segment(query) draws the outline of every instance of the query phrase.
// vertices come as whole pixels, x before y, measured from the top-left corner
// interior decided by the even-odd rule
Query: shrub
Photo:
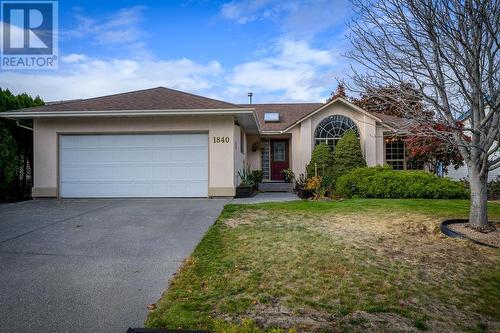
[[[306,167],[307,177],[321,176],[328,175],[333,175],[333,155],[328,145],[324,143],[319,143],[321,144],[316,145],[312,153],[310,163]],[[316,167],[317,169],[317,176],[316,173]]]
[[[295,176],[294,172],[290,169],[289,168],[281,171],[282,176],[283,175],[285,183],[290,183],[295,180]]]
[[[254,170],[250,172],[249,178],[254,184],[258,184],[262,182],[263,176],[263,171],[261,170]]]
[[[388,167],[371,167],[369,168],[358,168],[342,176],[337,180],[336,185],[337,194],[346,197],[350,197],[354,196],[366,198],[417,198],[440,199],[456,199],[469,197],[469,192],[466,186],[462,183],[446,178],[441,178],[425,171],[397,171],[393,170]]]
[[[323,177],[319,176],[315,176],[307,179],[306,182],[305,189],[311,191],[313,194],[313,198],[316,200],[324,198],[326,193],[326,189],[322,186],[323,184]]]
[[[306,182],[306,178],[304,174],[302,172],[297,179],[296,177],[296,182],[297,188],[305,188]]]
[[[334,180],[343,175],[357,168],[363,167],[367,166],[365,158],[363,157],[359,139],[354,131],[348,130],[342,137],[338,142],[335,148],[334,153],[334,165],[333,169],[334,175]]]
[[[250,170],[248,166],[244,166],[242,170],[238,171],[238,175],[240,179],[241,180],[239,185],[237,186],[242,188],[245,187],[251,187],[255,184],[252,179]]]
[[[3,190],[13,186],[12,184],[21,165],[20,161],[19,156],[18,146],[15,140],[8,130],[4,128],[0,128],[0,189]]]
[[[491,180],[488,184],[488,188],[489,198],[494,200],[495,199],[499,197],[500,197],[500,175],[495,179]]]

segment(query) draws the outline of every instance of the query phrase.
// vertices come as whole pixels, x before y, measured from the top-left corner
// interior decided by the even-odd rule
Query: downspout
[[[16,119],[16,125],[21,128],[31,131],[34,131],[34,129],[30,127],[23,125],[20,124],[18,119],[17,121]]]

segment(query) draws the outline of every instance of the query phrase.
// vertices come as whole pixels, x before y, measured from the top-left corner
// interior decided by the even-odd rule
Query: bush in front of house
[[[374,167],[358,168],[340,177],[336,183],[336,193],[344,197],[381,198],[415,198],[438,199],[465,199],[469,197],[469,192],[466,186],[462,183],[446,178],[441,178],[435,175],[425,171],[399,171],[393,170],[389,167],[380,167]]]
[[[488,196],[490,200],[496,200],[500,199],[500,175],[498,175],[496,179],[491,180],[488,184]]]
[[[326,143],[320,143],[314,147],[311,157],[310,163],[306,167],[307,178],[318,176],[333,175],[333,155],[329,147]]]
[[[262,183],[263,177],[263,171],[261,170],[254,170],[250,172],[249,177],[249,178],[253,184],[257,184]]]
[[[360,145],[360,141],[356,134],[353,130],[348,130],[342,137],[338,142],[335,147],[334,154],[333,163],[334,180],[338,179],[341,176],[357,168],[366,167],[367,165],[365,158],[363,157],[362,150]]]

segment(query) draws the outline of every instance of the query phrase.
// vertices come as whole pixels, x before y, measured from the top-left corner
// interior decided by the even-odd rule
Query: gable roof
[[[392,130],[395,130],[391,125],[386,124],[378,117],[373,113],[367,111],[361,108],[345,99],[340,97],[337,97],[323,104],[319,107],[302,117],[298,119],[292,124],[282,131],[287,131],[300,123],[306,119],[321,111],[327,107],[336,103],[341,103],[353,109],[374,119],[379,122],[384,124]]]
[[[303,117],[325,104],[321,103],[270,103],[268,104],[240,104],[239,106],[247,108],[250,107],[255,109],[255,110],[261,131],[265,132],[278,131],[283,131],[299,119]],[[273,113],[275,112],[280,114],[280,118],[279,122],[264,122],[264,113]]]
[[[252,104],[235,104],[163,87],[148,89],[92,98],[48,103],[43,106],[14,110],[1,113],[0,117],[16,119],[42,117],[119,116],[189,115],[233,114],[245,129],[253,133],[283,133],[332,104],[340,102],[372,118],[394,131],[403,130],[408,124],[407,119],[366,111],[340,97],[326,103],[274,103]],[[280,113],[280,122],[264,122],[264,113]]]
[[[14,110],[11,112],[42,112],[65,111],[104,111],[127,110],[163,110],[186,109],[236,109],[241,108],[234,104],[222,101],[167,88],[163,87],[154,88],[99,97],[56,103],[49,103],[44,106]]]

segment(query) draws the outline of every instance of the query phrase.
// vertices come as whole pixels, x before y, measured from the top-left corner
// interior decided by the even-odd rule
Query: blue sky
[[[287,1],[265,0],[206,1],[92,1],[60,0],[59,5],[59,49],[60,61],[58,70],[20,71],[0,71],[0,87],[41,96],[47,100],[83,98],[159,86],[164,86],[238,103],[245,102],[247,91],[254,91],[254,102],[323,101],[335,87],[338,79],[346,79],[350,71],[348,60],[341,55],[350,47],[345,37],[350,10],[347,0],[315,0]]]

